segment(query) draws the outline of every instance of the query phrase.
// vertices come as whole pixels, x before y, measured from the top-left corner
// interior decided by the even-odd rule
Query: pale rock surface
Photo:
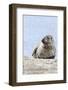
[[[40,59],[28,58],[24,58],[24,60],[23,64],[24,62],[23,67],[23,74],[44,74],[53,73],[57,73],[57,59]]]

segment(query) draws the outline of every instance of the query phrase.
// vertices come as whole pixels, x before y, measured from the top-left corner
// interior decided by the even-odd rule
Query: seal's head
[[[42,44],[43,42],[44,47],[48,47],[53,45],[54,41],[53,37],[50,35],[45,36],[42,40]]]

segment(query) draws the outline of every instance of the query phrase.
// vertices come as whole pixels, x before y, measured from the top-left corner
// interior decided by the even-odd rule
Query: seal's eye
[[[48,39],[49,39],[48,35],[47,38]]]
[[[52,41],[52,36],[51,39]]]

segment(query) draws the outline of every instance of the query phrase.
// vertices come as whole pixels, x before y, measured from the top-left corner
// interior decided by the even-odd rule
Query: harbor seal
[[[56,49],[54,43],[54,38],[50,35],[46,35],[41,41],[40,45],[35,48],[32,54],[32,55],[34,58],[45,59],[54,59],[56,55]]]

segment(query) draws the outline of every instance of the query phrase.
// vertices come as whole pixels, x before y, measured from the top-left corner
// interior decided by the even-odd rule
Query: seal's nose
[[[43,45],[44,44],[48,41],[44,38],[42,40]]]

